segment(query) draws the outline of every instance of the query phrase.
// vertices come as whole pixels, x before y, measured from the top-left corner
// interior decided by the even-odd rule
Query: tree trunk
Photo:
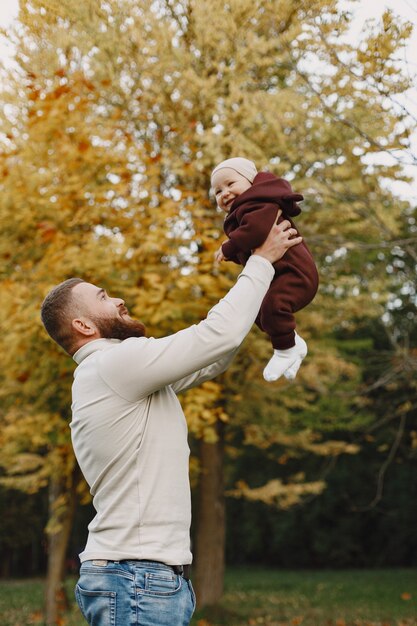
[[[193,583],[195,584],[198,606],[201,607],[218,602],[223,593],[225,560],[225,508],[223,470],[224,444],[224,423],[218,422],[217,429],[218,441],[213,444],[202,441],[200,449],[201,474],[199,484],[197,530],[195,546],[195,565],[193,569]]]
[[[47,531],[48,551],[47,574],[45,594],[45,619],[47,626],[55,626],[61,622],[62,615],[68,607],[68,602],[64,587],[65,561],[68,543],[72,527],[77,499],[76,492],[76,477],[77,469],[73,473],[72,487],[68,490],[66,478],[51,476],[49,486],[49,519]]]
[[[11,568],[13,554],[10,547],[7,546],[2,548],[2,556],[0,562],[0,578],[6,579],[11,577],[12,567]]]

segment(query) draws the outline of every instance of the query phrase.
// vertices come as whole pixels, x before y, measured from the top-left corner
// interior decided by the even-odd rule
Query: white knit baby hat
[[[251,161],[245,158],[241,157],[235,157],[223,161],[215,167],[211,175],[211,179],[215,173],[224,168],[229,168],[234,170],[243,176],[252,183],[257,173],[256,165]]]

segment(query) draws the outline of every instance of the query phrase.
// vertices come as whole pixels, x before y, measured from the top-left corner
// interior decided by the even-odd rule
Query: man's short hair
[[[49,335],[71,356],[75,351],[74,340],[75,340],[71,322],[75,313],[76,303],[72,291],[77,284],[86,282],[80,278],[69,278],[52,289],[45,298],[42,304],[41,311],[41,318],[44,326]]]

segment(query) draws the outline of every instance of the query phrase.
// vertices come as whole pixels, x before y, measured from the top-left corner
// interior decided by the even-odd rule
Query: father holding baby
[[[273,263],[302,241],[287,219],[276,225],[276,219],[265,241],[254,250],[233,287],[200,323],[163,338],[146,337],[145,325],[131,318],[123,300],[109,295],[101,288],[77,278],[71,278],[56,286],[46,297],[42,306],[42,320],[48,333],[77,363],[72,391],[72,420],[70,425],[75,455],[92,494],[96,515],[90,524],[87,544],[80,556],[81,564],[80,577],[76,587],[76,598],[85,619],[92,626],[126,626],[131,623],[146,626],[188,626],[195,607],[195,598],[189,575],[192,558],[190,546],[191,501],[188,471],[189,452],[186,421],[176,394],[214,377],[226,369],[254,322],[274,275]]]

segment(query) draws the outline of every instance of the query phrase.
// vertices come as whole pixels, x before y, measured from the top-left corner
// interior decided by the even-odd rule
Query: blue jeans
[[[188,626],[195,608],[195,596],[191,582],[176,574],[170,566],[152,561],[106,561],[85,561],[81,566],[79,579],[75,589],[75,596],[82,613],[90,626]]]

